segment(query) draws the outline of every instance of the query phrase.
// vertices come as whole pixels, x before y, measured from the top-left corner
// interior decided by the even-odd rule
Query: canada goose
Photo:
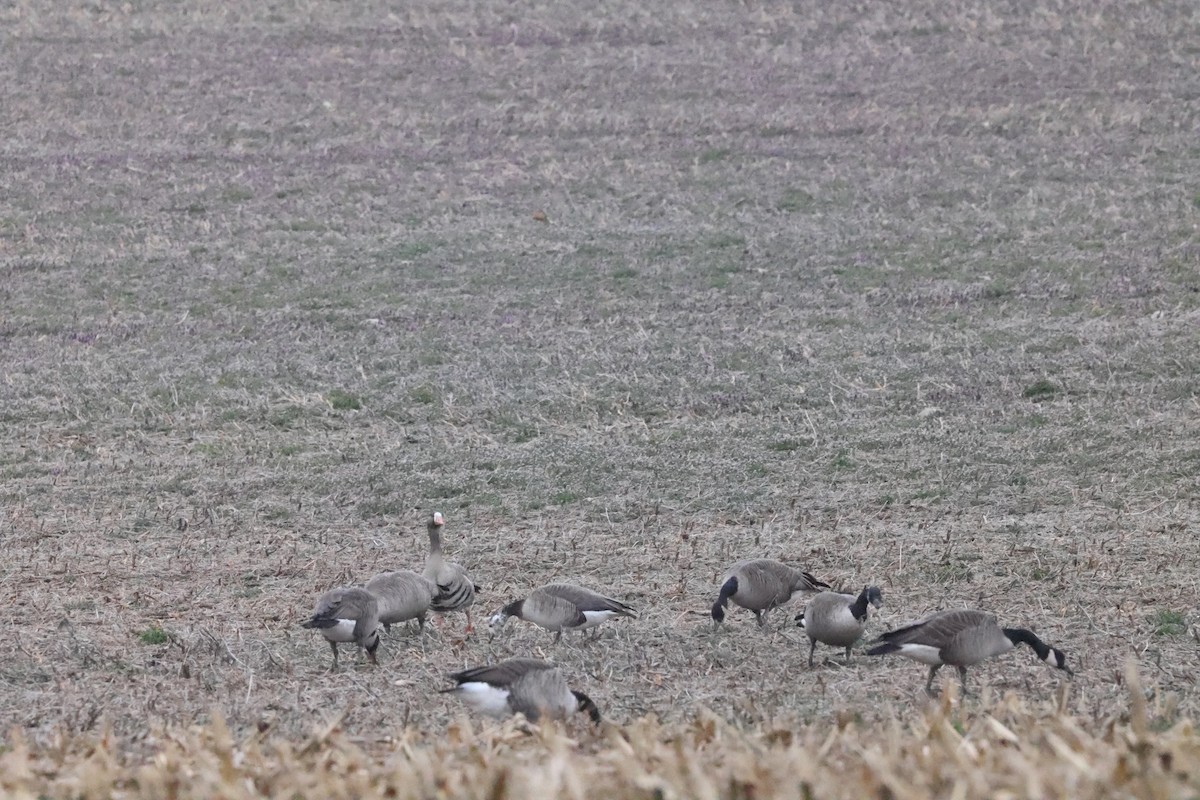
[[[537,722],[541,716],[564,719],[577,712],[586,712],[595,725],[601,722],[600,712],[592,700],[585,694],[571,689],[560,669],[546,662],[529,658],[513,658],[494,665],[478,667],[451,674],[450,678],[457,684],[453,688],[441,690],[442,693],[454,693],[475,710],[488,716],[503,717],[518,713],[524,714],[531,722]]]
[[[555,633],[555,642],[560,640],[564,629],[579,630],[594,628],[611,619],[621,616],[636,618],[635,610],[623,602],[572,584],[562,583],[553,583],[535,589],[525,598],[513,601],[491,617],[488,624],[494,628],[501,628],[509,617],[515,617],[531,622]]]
[[[419,628],[423,629],[433,598],[438,592],[438,587],[430,579],[409,570],[398,570],[375,575],[366,585],[366,589],[377,597],[379,608],[379,620],[383,625],[385,631],[390,633],[390,626],[414,619],[418,621]]]
[[[444,523],[443,515],[436,511],[428,524],[430,547],[430,553],[427,559],[424,576],[435,584],[438,590],[430,605],[431,610],[441,613],[462,610],[466,613],[467,625],[464,632],[469,634],[473,629],[469,606],[473,604],[477,589],[463,567],[456,563],[448,562],[444,559],[440,533]]]
[[[824,590],[810,599],[805,609],[795,616],[798,626],[804,629],[811,641],[808,665],[813,668],[815,648],[818,642],[837,647],[845,647],[845,656],[848,664],[853,644],[861,637],[866,625],[869,604],[879,608],[882,604],[882,594],[880,588],[873,586],[865,586],[858,596]]]
[[[932,694],[932,681],[940,667],[947,664],[957,667],[965,692],[967,667],[1008,651],[1022,643],[1029,645],[1041,660],[1071,675],[1073,671],[1067,666],[1065,653],[1044,643],[1028,629],[1000,628],[994,615],[974,610],[953,610],[936,613],[919,622],[885,633],[877,640],[881,643],[866,652],[872,656],[896,653],[931,666],[925,690]]]
[[[318,629],[329,643],[333,651],[333,670],[338,666],[338,642],[353,642],[365,650],[368,658],[372,664],[378,664],[375,653],[379,645],[378,602],[374,595],[361,587],[344,587],[330,590],[319,598],[314,608],[312,618],[300,624],[305,628]]]
[[[715,624],[720,624],[725,618],[724,610],[729,600],[753,612],[760,627],[766,625],[766,614],[773,608],[787,602],[795,591],[813,591],[830,586],[807,573],[772,559],[752,559],[735,563],[725,575],[717,601],[713,605],[711,614]]]

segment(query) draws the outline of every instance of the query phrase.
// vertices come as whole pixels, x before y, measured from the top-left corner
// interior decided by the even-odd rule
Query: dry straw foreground
[[[1150,730],[1144,701],[1131,665],[1129,676],[1133,699],[1131,717],[1098,725],[1050,707],[1033,707],[1013,695],[970,709],[956,704],[953,690],[915,719],[864,728],[853,721],[746,732],[705,713],[686,725],[663,726],[647,718],[623,727],[606,725],[600,733],[549,726],[530,730],[518,723],[477,729],[464,719],[437,737],[409,731],[394,741],[363,743],[345,735],[334,725],[302,742],[282,739],[265,732],[238,740],[220,718],[186,732],[160,731],[153,736],[147,760],[130,759],[110,736],[64,736],[45,746],[32,747],[16,732],[0,759],[0,789],[7,797],[250,798],[575,798],[899,798],[1008,798],[1194,797],[1200,789],[1200,736],[1189,721],[1158,732]]]
[[[0,669],[1,793],[36,796],[388,795],[724,796],[1194,796],[1200,665],[1200,18],[1195,0],[894,0],[890,2],[657,0],[0,0]],[[971,670],[978,696],[925,713],[924,667],[905,660],[823,655],[813,670],[788,606],[762,631],[741,611],[716,633],[707,614],[725,566],[742,557],[783,558],[844,589],[879,584],[886,598],[868,636],[939,609],[980,607],[1066,651],[1077,675],[1070,684],[1023,648]],[[631,603],[640,615],[606,625],[597,643],[562,642],[521,623],[495,638],[393,630],[374,670],[354,663],[329,673],[329,648],[299,625],[322,590],[424,562],[424,518],[444,511],[448,554],[480,583],[479,619],[544,582],[574,580]],[[448,671],[515,655],[555,660],[616,728],[537,732],[477,727],[441,689]],[[1146,690],[1130,689],[1130,657]]]

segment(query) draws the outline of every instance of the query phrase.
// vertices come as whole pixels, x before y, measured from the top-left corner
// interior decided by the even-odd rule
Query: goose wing
[[[498,687],[509,687],[524,675],[537,671],[554,669],[553,665],[542,660],[529,658],[513,658],[495,664],[476,667],[452,673],[448,676],[458,685],[479,682]]]
[[[615,599],[573,584],[561,583],[554,583],[540,588],[543,592],[563,599],[571,603],[581,612],[592,611],[609,611],[623,616],[636,617],[636,611],[627,604]]]

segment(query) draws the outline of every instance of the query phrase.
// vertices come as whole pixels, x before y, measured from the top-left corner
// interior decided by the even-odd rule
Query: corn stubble
[[[480,726],[463,717],[439,735],[413,732],[396,741],[352,740],[333,725],[301,742],[256,732],[239,741],[219,717],[203,727],[157,731],[149,759],[129,761],[111,735],[69,737],[33,744],[14,730],[0,759],[0,794],[6,797],[248,798],[255,797],[392,798],[465,797],[530,798],[977,797],[1192,797],[1200,786],[1200,738],[1189,720],[1160,731],[1148,722],[1145,704],[1135,678],[1130,709],[1120,717],[1099,722],[1062,712],[1059,707],[1036,706],[1012,694],[978,707],[960,704],[953,687],[922,713],[864,728],[847,718],[788,728],[738,729],[703,710],[688,723],[668,727],[648,718],[594,732],[586,726],[531,728],[520,720]]]

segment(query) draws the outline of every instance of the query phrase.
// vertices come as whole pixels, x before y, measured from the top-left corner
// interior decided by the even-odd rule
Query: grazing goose
[[[431,610],[441,613],[462,610],[466,613],[467,624],[464,633],[471,633],[473,628],[469,607],[473,604],[477,589],[463,567],[456,563],[446,561],[443,555],[440,532],[444,524],[443,514],[435,511],[428,525],[430,548],[430,553],[427,559],[424,576],[435,584],[438,590],[430,605]]]
[[[438,587],[430,579],[409,570],[398,570],[375,575],[366,585],[366,589],[377,597],[379,608],[379,621],[383,624],[385,631],[390,633],[390,626],[414,619],[418,621],[419,628],[423,629],[434,596],[438,594]]]
[[[378,602],[374,595],[360,587],[334,588],[321,596],[315,605],[312,617],[301,624],[303,628],[318,629],[329,643],[333,651],[333,670],[338,666],[338,642],[353,642],[366,651],[368,659],[374,664],[378,664],[375,653],[379,645]]]
[[[440,691],[456,694],[473,709],[488,716],[501,717],[519,713],[524,715],[532,722],[536,722],[542,717],[565,719],[575,712],[586,712],[594,724],[600,724],[601,715],[593,701],[586,695],[570,688],[560,669],[546,662],[529,658],[513,658],[494,665],[478,667],[450,674],[456,686]]]
[[[795,616],[798,626],[804,629],[811,641],[808,665],[813,668],[815,648],[818,642],[837,647],[845,647],[845,662],[849,663],[852,646],[863,635],[868,615],[869,604],[879,608],[882,604],[882,594],[880,588],[873,586],[865,586],[858,596],[830,591],[824,591],[814,596],[808,603],[805,609]]]
[[[807,573],[771,559],[752,559],[735,563],[725,575],[718,599],[713,605],[711,614],[715,624],[720,624],[725,618],[724,610],[729,600],[753,612],[760,627],[766,625],[766,614],[773,608],[787,602],[795,591],[816,591],[830,586]]]
[[[866,652],[872,656],[896,653],[931,666],[925,690],[932,694],[932,680],[942,665],[951,665],[958,668],[964,691],[966,687],[966,668],[1012,649],[1022,643],[1029,645],[1041,660],[1071,675],[1073,671],[1067,666],[1065,653],[1044,643],[1028,629],[1000,628],[994,615],[974,610],[955,610],[936,613],[919,622],[885,633],[877,641],[882,642]]]
[[[560,641],[563,630],[583,630],[594,628],[611,619],[622,616],[636,618],[636,611],[625,603],[578,586],[565,583],[552,583],[533,590],[527,597],[513,601],[490,618],[489,625],[498,629],[511,617],[516,617],[540,626],[555,633],[555,642]]]

